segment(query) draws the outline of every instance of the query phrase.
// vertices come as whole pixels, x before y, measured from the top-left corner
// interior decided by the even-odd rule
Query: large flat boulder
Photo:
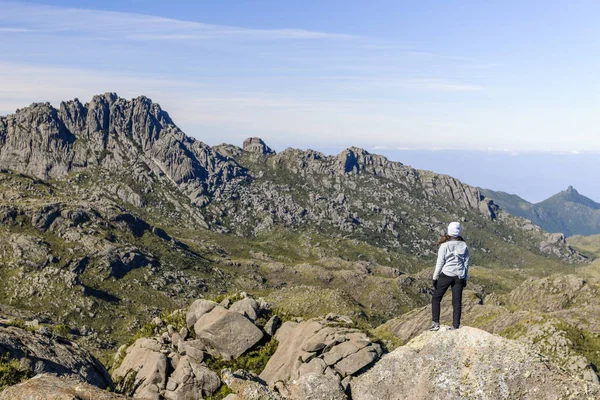
[[[351,380],[350,385],[352,398],[357,400],[402,399],[429,400],[478,399],[586,399],[599,398],[600,390],[598,386],[571,376],[520,342],[510,340],[471,327],[463,327],[458,330],[441,330],[437,332],[426,332],[381,358],[369,371]]]
[[[280,382],[284,384],[299,379],[304,375],[313,374],[323,375],[338,382],[345,378],[355,376],[371,365],[381,356],[382,350],[379,344],[374,343],[362,332],[356,329],[341,327],[334,323],[319,319],[314,319],[298,323],[289,321],[283,324],[274,337],[279,343],[278,348],[267,364],[260,377],[273,387]]]
[[[269,386],[273,387],[276,382],[281,381],[285,382],[293,378],[297,378],[296,373],[302,363],[300,359],[303,343],[324,327],[321,322],[312,320],[299,323],[290,321],[284,323],[279,329],[275,335],[275,339],[279,342],[277,350],[271,358],[260,375],[260,378],[267,382]]]
[[[195,323],[194,328],[196,335],[196,340],[201,341],[206,347],[208,351],[225,359],[230,359],[239,357],[259,342],[264,336],[263,332],[248,319],[239,313],[230,311],[221,306],[217,306],[209,312],[205,314]]]
[[[203,299],[200,299],[193,302],[186,314],[186,322],[188,329],[191,329],[195,324],[202,316],[210,311],[218,305],[215,302]]]

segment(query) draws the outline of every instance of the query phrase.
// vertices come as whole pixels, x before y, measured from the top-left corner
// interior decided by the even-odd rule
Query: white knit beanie
[[[460,236],[461,232],[461,226],[459,222],[452,222],[448,225],[448,229],[447,232],[449,236],[455,236],[453,237]]]

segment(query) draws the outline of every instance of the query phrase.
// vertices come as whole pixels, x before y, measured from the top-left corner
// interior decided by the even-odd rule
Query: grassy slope
[[[486,197],[494,200],[494,203],[498,204],[502,209],[516,216],[518,216],[532,220],[532,214],[533,204],[516,195],[500,191],[496,191],[480,188],[482,194]]]
[[[583,236],[579,235],[575,235],[568,238],[567,240],[568,244],[582,253],[592,257],[595,259],[600,257],[600,235]]]

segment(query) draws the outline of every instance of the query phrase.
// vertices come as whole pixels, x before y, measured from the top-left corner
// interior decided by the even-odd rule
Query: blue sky
[[[563,182],[526,154],[539,154],[575,173],[572,181],[582,178],[578,190],[600,201],[600,184],[573,156],[592,161],[600,151],[600,80],[599,1],[515,1],[493,2],[469,1],[218,1],[84,1],[0,2],[0,114],[7,114],[34,101],[58,102],[76,97],[86,102],[93,94],[112,91],[129,98],[143,93],[162,105],[185,132],[211,145],[223,142],[240,144],[246,136],[258,135],[278,150],[288,147],[327,149],[331,152],[353,145],[388,154],[416,166],[448,173],[441,150],[450,151],[463,166],[455,176],[474,184],[516,192],[531,200],[540,200],[565,187]],[[507,165],[523,158],[523,166],[506,184],[492,179],[488,168],[504,167],[484,162],[489,154],[505,154],[495,161]],[[545,184],[531,192],[528,176],[535,176]],[[465,151],[481,157],[460,157]]]

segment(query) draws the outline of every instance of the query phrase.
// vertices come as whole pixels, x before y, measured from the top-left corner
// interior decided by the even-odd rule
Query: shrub
[[[247,370],[259,375],[265,367],[271,357],[276,351],[278,343],[275,339],[271,339],[271,340],[255,350],[253,350],[233,360],[227,361],[211,357],[206,360],[208,367],[219,374],[223,369],[228,368],[234,371],[240,369]]]
[[[68,338],[70,334],[70,329],[67,325],[63,324],[61,324],[53,327],[53,332],[57,335],[66,338]]]
[[[9,386],[15,385],[28,379],[33,376],[33,372],[31,369],[21,366],[18,360],[13,358],[11,359],[8,353],[4,356],[0,356],[0,391]]]

